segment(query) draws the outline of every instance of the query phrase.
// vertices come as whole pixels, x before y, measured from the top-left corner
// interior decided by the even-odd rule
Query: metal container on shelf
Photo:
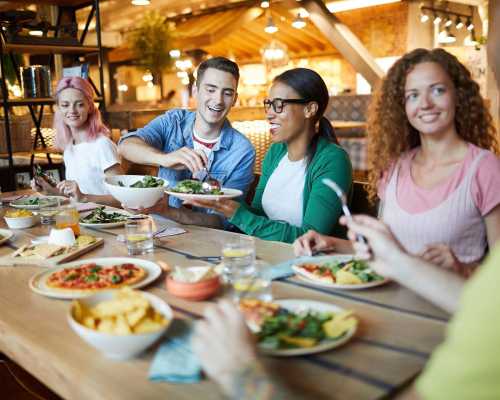
[[[42,65],[31,65],[33,66],[20,67],[22,88],[25,98],[42,98],[51,97],[51,82],[50,67]]]

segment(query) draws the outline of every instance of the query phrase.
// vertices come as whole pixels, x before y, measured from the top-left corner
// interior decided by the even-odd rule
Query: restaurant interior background
[[[229,115],[233,125],[249,137],[256,147],[258,155],[256,173],[260,173],[260,162],[271,141],[261,103],[274,76],[286,69],[299,66],[311,68],[319,72],[326,82],[331,95],[328,116],[336,128],[342,144],[350,153],[357,179],[366,177],[365,122],[371,90],[391,65],[404,53],[418,47],[443,47],[467,65],[480,86],[498,126],[499,107],[497,78],[499,63],[492,49],[498,46],[499,2],[490,0],[423,1],[384,0],[292,1],[148,0],[18,0],[0,1],[2,100],[0,115],[0,176],[3,191],[27,185],[33,163],[38,163],[55,175],[63,176],[61,156],[53,147],[52,115],[54,85],[65,74],[88,74],[96,89],[96,99],[115,140],[123,133],[140,127],[169,108],[196,106],[190,94],[197,64],[208,57],[221,55],[237,61],[241,69],[238,102]]]

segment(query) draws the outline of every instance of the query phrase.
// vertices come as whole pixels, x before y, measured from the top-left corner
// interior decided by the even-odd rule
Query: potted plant
[[[139,65],[146,70],[150,70],[153,75],[153,82],[159,84],[162,98],[163,100],[163,86],[162,71],[171,65],[171,58],[169,53],[171,38],[171,28],[165,21],[158,11],[150,11],[145,13],[143,18],[138,27],[131,33],[130,38],[131,48],[135,55]]]

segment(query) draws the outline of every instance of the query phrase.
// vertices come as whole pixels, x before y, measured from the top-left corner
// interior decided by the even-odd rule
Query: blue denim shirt
[[[207,167],[213,177],[221,182],[222,186],[242,190],[245,195],[254,178],[253,172],[255,160],[255,149],[249,140],[242,134],[233,128],[227,119],[222,127],[220,139],[213,148],[210,154]],[[193,148],[192,132],[196,114],[190,111],[179,109],[175,109],[157,117],[143,127],[122,137],[120,142],[130,137],[137,136],[153,147],[167,153],[175,151],[183,147]],[[179,181],[192,178],[190,170],[175,170],[170,168],[160,167],[158,176],[168,181],[169,186],[173,186]],[[182,205],[182,200],[170,196],[169,205],[177,208]],[[212,211],[199,209],[198,211],[212,212]]]

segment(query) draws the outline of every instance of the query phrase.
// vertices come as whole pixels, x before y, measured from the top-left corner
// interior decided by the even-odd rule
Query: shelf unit
[[[87,22],[83,31],[78,40],[81,45],[68,45],[44,43],[23,44],[17,43],[9,43],[2,29],[0,29],[0,76],[5,77],[4,55],[9,57],[16,71],[17,80],[20,86],[21,80],[19,70],[14,54],[25,54],[36,55],[45,54],[50,55],[50,67],[56,54],[78,56],[97,56],[97,61],[99,72],[99,88],[90,80],[96,94],[94,101],[99,102],[101,111],[105,112],[104,83],[103,69],[104,57],[101,40],[99,0],[48,0],[43,3],[57,6],[58,12],[56,27],[56,39],[61,27],[61,16],[63,12],[75,12],[79,9],[90,6],[91,8],[87,18]],[[57,166],[52,162],[51,154],[57,153],[54,149],[47,147],[42,132],[41,126],[45,107],[51,107],[54,103],[54,98],[24,98],[18,99],[10,98],[5,79],[1,79],[0,83],[2,94],[1,102],[4,110],[4,129],[7,153],[0,154],[0,158],[8,159],[8,172],[2,180],[2,190],[16,190],[15,172],[22,171],[26,172],[27,166],[16,166],[14,160],[17,153],[13,152],[10,122],[11,108],[21,106],[28,107],[30,116],[35,126],[36,132],[32,151],[28,152],[30,156],[29,172],[31,173],[35,158],[35,154],[42,153],[46,155],[49,169]],[[96,46],[84,46],[83,42],[87,34],[90,23],[94,17],[97,42]],[[14,9],[17,2],[12,1]],[[26,155],[26,151],[18,154]],[[30,3],[37,4],[34,0]]]

